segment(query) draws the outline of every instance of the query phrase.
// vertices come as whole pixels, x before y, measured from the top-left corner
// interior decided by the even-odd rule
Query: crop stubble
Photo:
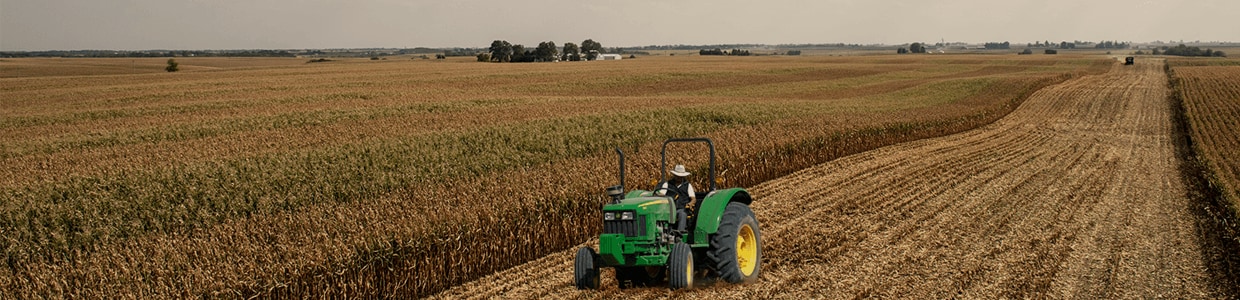
[[[1147,59],[1132,67],[1116,66],[1108,74],[1084,77],[1038,91],[1013,113],[989,126],[955,135],[895,145],[838,159],[753,187],[754,209],[764,229],[764,273],[759,283],[747,286],[718,285],[685,292],[669,292],[664,288],[618,291],[606,272],[601,292],[578,292],[571,286],[571,248],[442,292],[441,298],[528,297],[532,298],[661,297],[669,295],[692,298],[745,297],[802,297],[847,298],[863,296],[927,298],[1226,298],[1231,290],[1211,274],[1221,271],[1207,261],[1212,249],[1202,249],[1202,234],[1179,171],[1167,82],[1161,60]]]

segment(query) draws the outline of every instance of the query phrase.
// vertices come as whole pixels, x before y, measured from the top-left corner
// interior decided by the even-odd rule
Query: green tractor
[[[716,157],[713,142],[705,138],[675,138],[664,141],[661,153],[661,180],[649,190],[624,191],[624,153],[617,147],[620,163],[620,184],[605,189],[612,200],[603,206],[603,231],[599,238],[599,251],[584,246],[576,254],[574,269],[574,283],[578,289],[599,289],[601,268],[614,268],[616,280],[621,288],[637,287],[659,284],[666,280],[671,290],[691,288],[696,279],[722,280],[731,283],[751,283],[756,281],[761,271],[761,236],[758,222],[749,206],[753,200],[748,192],[741,188],[718,189],[716,178]],[[705,143],[710,150],[709,190],[695,193],[697,202],[686,207],[677,207],[674,197],[678,192],[663,185],[667,180],[667,146],[672,143]]]

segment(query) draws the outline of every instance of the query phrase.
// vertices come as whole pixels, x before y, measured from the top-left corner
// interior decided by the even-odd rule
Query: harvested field
[[[1145,58],[1132,67],[1116,66],[1107,74],[1078,78],[1036,92],[1010,115],[977,130],[895,145],[842,158],[753,186],[754,210],[763,227],[765,263],[760,283],[746,286],[717,285],[681,292],[669,292],[664,287],[620,291],[606,270],[601,291],[575,291],[570,280],[574,247],[439,293],[438,298],[650,298],[670,296],[680,298],[926,298],[1236,298],[1235,278],[1226,278],[1229,267],[1220,263],[1237,254],[1215,247],[1209,223],[1202,220],[1202,209],[1182,179],[1173,111],[1162,60]]]
[[[155,58],[30,58],[0,59],[0,78],[44,77],[57,76],[156,74],[166,73],[165,67],[168,57],[159,57]],[[242,68],[252,69],[300,65],[308,60],[299,58],[197,58],[178,57],[174,59],[179,63],[182,72],[221,70],[234,70]]]

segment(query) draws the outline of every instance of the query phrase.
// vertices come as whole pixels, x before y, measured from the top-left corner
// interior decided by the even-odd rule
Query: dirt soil
[[[689,291],[670,292],[666,287],[619,290],[610,270],[605,270],[600,291],[578,291],[572,286],[573,248],[443,291],[438,298],[683,298],[856,298],[1229,298],[1232,290],[1218,277],[1206,226],[1201,226],[1190,192],[1181,177],[1172,111],[1162,60],[1145,59],[1132,66],[1116,65],[1110,73],[1080,78],[1040,90],[1007,117],[983,128],[955,135],[900,144],[838,159],[750,188],[764,239],[764,266],[759,283],[749,285],[705,284]],[[596,240],[581,245],[596,247]]]

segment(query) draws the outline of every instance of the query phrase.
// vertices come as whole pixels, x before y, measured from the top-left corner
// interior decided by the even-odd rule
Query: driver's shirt
[[[677,208],[688,208],[684,207],[696,201],[696,194],[694,189],[692,185],[687,180],[683,185],[675,187],[681,192],[687,192],[687,197],[688,195],[690,201],[687,203],[676,203],[679,207]],[[661,188],[665,189],[669,189],[669,182],[664,182],[661,187]],[[681,190],[680,188],[682,187],[687,187]],[[664,194],[666,195],[666,191]]]

